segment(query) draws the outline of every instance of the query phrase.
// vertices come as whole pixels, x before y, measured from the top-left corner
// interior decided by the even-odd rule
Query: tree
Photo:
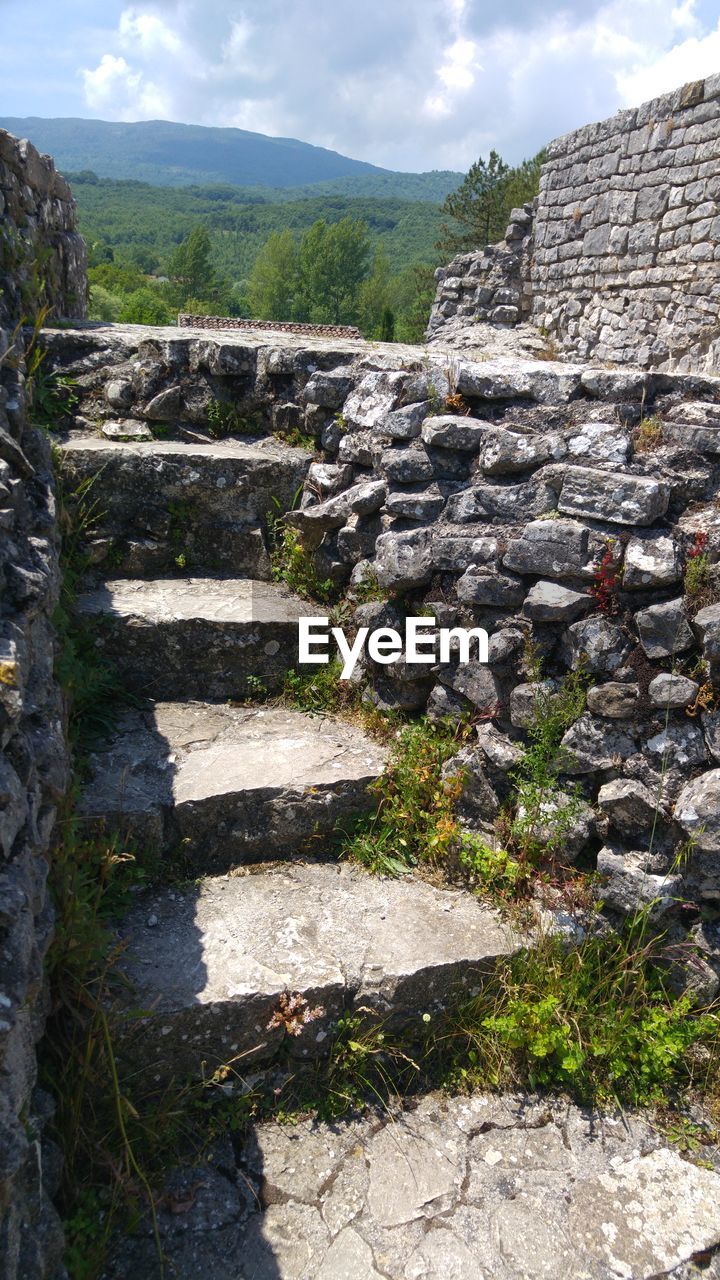
[[[347,218],[328,225],[323,218],[315,222],[302,236],[298,260],[298,292],[296,302],[298,318],[306,318],[317,323],[353,323],[357,317],[359,287],[367,273],[370,244],[367,225],[364,221]]]
[[[381,317],[380,332],[379,336],[381,341],[386,342],[393,342],[395,335],[395,317],[394,313],[390,307],[385,307]]]
[[[493,149],[487,162],[481,158],[473,164],[459,188],[447,196],[442,208],[443,215],[454,223],[443,223],[437,248],[452,253],[483,247],[499,239],[505,233],[505,189],[511,169]]]
[[[422,341],[428,323],[431,306],[435,296],[436,286],[433,266],[426,263],[415,263],[405,268],[392,282],[392,293],[393,305],[397,319],[395,330],[395,340],[414,343]]]
[[[257,256],[247,284],[247,295],[252,316],[260,319],[285,321],[292,320],[297,289],[298,251],[296,242],[291,230],[287,228],[271,235]]]
[[[442,213],[453,222],[442,223],[441,238],[435,246],[444,253],[455,253],[481,248],[502,238],[505,233],[511,210],[533,199],[538,191],[541,167],[546,157],[545,149],[513,169],[507,165],[493,149],[486,163],[481,157],[471,168],[459,188],[447,197],[442,207]]]
[[[150,287],[144,287],[136,290],[125,298],[119,317],[120,322],[150,325],[163,325],[171,323],[171,314],[165,302]]]
[[[210,262],[211,240],[207,227],[198,224],[178,246],[172,255],[168,267],[168,273],[172,282],[179,287],[179,294],[183,297],[207,298],[212,294],[215,284],[214,273]]]
[[[384,312],[389,306],[389,293],[391,278],[390,262],[384,246],[380,242],[375,251],[371,273],[360,285],[358,293],[358,316],[360,328],[366,337],[374,339],[380,338]]]

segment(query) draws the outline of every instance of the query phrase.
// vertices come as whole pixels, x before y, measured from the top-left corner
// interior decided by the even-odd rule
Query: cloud
[[[662,54],[649,64],[638,63],[629,69],[619,72],[615,79],[623,104],[631,106],[671,90],[687,82],[704,78],[720,70],[720,21],[718,27],[712,32],[701,38],[694,36],[685,40]]]
[[[159,87],[143,77],[141,72],[133,70],[122,56],[104,54],[95,69],[82,71],[87,103],[93,110],[110,115],[111,119],[156,118],[166,113],[168,103]]]
[[[65,0],[64,41],[81,49],[64,93],[56,90],[51,114],[91,113],[121,120],[161,117],[201,124],[228,125],[307,140],[393,169],[465,168],[494,146],[510,162],[531,154],[551,138],[720,67],[720,30],[715,0],[542,0],[413,0],[283,0],[106,0],[101,27],[88,25],[98,10],[89,0]],[[46,57],[56,65],[57,28],[48,25]],[[50,0],[34,0],[37,7],[50,13]],[[72,100],[76,84],[84,94],[82,104]]]

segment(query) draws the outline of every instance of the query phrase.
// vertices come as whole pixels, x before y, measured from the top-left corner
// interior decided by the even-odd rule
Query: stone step
[[[475,990],[500,959],[510,954],[521,944],[498,914],[466,891],[442,890],[411,878],[384,879],[347,865],[324,863],[267,868],[233,876],[206,878],[188,890],[166,888],[144,895],[118,929],[124,948],[119,965],[132,986],[118,998],[120,1014],[147,1014],[126,1020],[122,1052],[125,1060],[140,1063],[151,1079],[205,1072],[206,1076],[233,1060],[239,1074],[275,1053],[284,1032],[269,1025],[284,993],[300,994],[311,1010],[323,1010],[290,1042],[300,1056],[320,1055],[342,1010],[371,1010],[380,1017],[416,1023],[460,993]]]
[[[279,584],[243,579],[186,578],[151,581],[118,579],[78,597],[77,610],[98,623],[100,650],[118,667],[129,689],[155,699],[243,699],[264,692],[279,693],[288,670],[296,666],[298,654],[298,618],[317,613],[317,606],[308,605]]]
[[[398,1108],[324,1122],[309,1118],[295,1123],[255,1123],[241,1146],[221,1138],[205,1156],[200,1177],[197,1163],[175,1167],[166,1179],[155,1218],[172,1280],[242,1280],[532,1280],[660,1280],[714,1280],[720,1273],[720,1177],[715,1150],[704,1145],[701,1165],[685,1158],[647,1114],[601,1111],[547,1096],[431,1093]],[[133,1231],[116,1242],[103,1280],[132,1280],[157,1273],[152,1220],[145,1209]]]
[[[151,711],[131,711],[122,718],[108,744],[90,758],[90,779],[80,800],[80,812],[102,819],[106,827],[134,838],[140,847],[168,851],[182,847],[183,862],[202,872],[225,870],[240,863],[290,856],[308,841],[321,847],[337,823],[373,806],[367,787],[383,772],[386,750],[350,723],[276,707],[241,707],[193,702],[156,704]]]
[[[311,454],[271,439],[260,442],[232,440],[201,443],[166,440],[123,442],[86,434],[72,437],[61,444],[65,488],[71,492],[91,480],[86,500],[93,504],[92,521],[87,540],[92,559],[99,567],[112,566],[112,573],[138,577],[154,576],[177,567],[269,579],[270,569],[267,545],[267,517],[290,509],[311,462]]]

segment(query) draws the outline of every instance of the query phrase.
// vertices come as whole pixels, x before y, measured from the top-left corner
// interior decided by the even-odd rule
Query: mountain
[[[397,173],[294,139],[272,137],[234,128],[217,128],[158,121],[119,123],[77,118],[0,117],[0,126],[15,135],[29,138],[40,151],[52,155],[61,173],[89,170],[102,177],[137,180],[158,186],[225,184],[274,188],[315,188],[302,194],[376,196],[439,201],[462,180],[462,175],[448,172],[423,174]]]

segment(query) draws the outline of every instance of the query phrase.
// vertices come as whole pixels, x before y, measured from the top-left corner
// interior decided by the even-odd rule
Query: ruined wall
[[[49,1198],[57,1183],[58,1160],[42,1134],[50,1100],[36,1089],[36,1044],[42,1034],[48,1001],[43,964],[52,933],[52,912],[47,889],[48,863],[56,806],[68,783],[68,765],[61,694],[53,678],[53,633],[51,617],[59,591],[58,538],[50,446],[46,435],[28,423],[27,341],[18,325],[44,304],[60,314],[85,311],[84,246],[75,231],[74,207],[67,187],[49,159],[0,130],[0,394],[0,825],[0,1276],[4,1280],[27,1280],[59,1274],[63,1232]]]
[[[530,267],[533,242],[532,236],[534,208],[533,203],[512,210],[504,241],[481,250],[460,254],[446,267],[438,268],[435,274],[438,287],[429,322],[427,335],[430,340],[453,319],[468,319],[505,327],[513,326],[529,316],[531,304]]]
[[[637,108],[563,136],[550,144],[535,205],[514,211],[504,242],[460,257],[437,272],[438,288],[427,337],[456,341],[459,326],[482,322],[509,327],[529,318],[564,356],[665,370],[717,371],[720,365],[720,75],[687,85]]]
[[[553,141],[541,180],[532,270],[533,320],[559,341],[563,350],[587,358],[659,368],[715,369],[720,363],[720,178],[720,75],[695,83]]]

